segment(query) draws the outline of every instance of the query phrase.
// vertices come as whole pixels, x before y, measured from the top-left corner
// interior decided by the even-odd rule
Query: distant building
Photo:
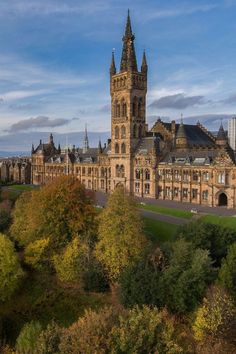
[[[28,157],[13,157],[11,158],[4,158],[0,160],[0,181],[5,182],[14,182],[22,184],[27,184],[31,183],[31,159]]]
[[[45,184],[64,174],[74,175],[89,189],[111,192],[119,185],[123,185],[129,193],[136,196],[187,202],[209,206],[226,206],[232,208],[236,208],[236,166],[234,150],[229,146],[227,136],[221,123],[216,137],[203,126],[199,122],[195,125],[184,124],[183,119],[179,125],[174,121],[167,123],[159,119],[149,131],[146,120],[146,101],[148,68],[145,53],[144,53],[140,70],[137,64],[134,42],[135,37],[132,31],[130,18],[128,14],[125,32],[123,39],[123,46],[119,70],[117,71],[113,52],[110,69],[111,121],[111,139],[103,147],[100,141],[97,148],[90,148],[86,130],[83,148],[75,147],[62,151],[60,147],[55,147],[52,134],[46,144],[41,141],[37,148],[32,147],[32,183],[40,185]]]
[[[234,117],[228,120],[228,135],[229,143],[230,147],[234,150],[236,150],[236,117]]]

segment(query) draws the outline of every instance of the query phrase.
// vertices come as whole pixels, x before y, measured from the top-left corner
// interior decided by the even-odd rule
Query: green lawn
[[[193,214],[189,211],[178,209],[163,207],[156,205],[147,204],[145,205],[138,204],[138,208],[139,208],[156,212],[162,214],[188,219],[192,218]]]
[[[222,226],[236,229],[236,217],[232,217],[211,215],[206,215],[201,218],[203,221]]]
[[[159,221],[144,217],[145,228],[145,232],[148,237],[155,243],[161,244],[161,243],[170,241],[174,241],[178,230],[178,226],[168,223],[161,221]]]
[[[12,189],[18,191],[30,191],[36,189],[34,188],[38,188],[37,187],[30,185],[11,185],[10,184],[9,189]]]

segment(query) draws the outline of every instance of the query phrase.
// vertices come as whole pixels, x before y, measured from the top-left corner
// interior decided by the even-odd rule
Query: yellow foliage
[[[49,238],[43,238],[45,239],[40,239],[30,243],[26,248],[25,251],[25,262],[31,265],[36,268],[40,268],[41,265],[39,264],[41,263],[45,260],[44,259],[45,252],[49,244]]]

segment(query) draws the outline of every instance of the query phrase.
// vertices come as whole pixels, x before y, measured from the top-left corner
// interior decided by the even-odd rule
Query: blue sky
[[[149,66],[148,101],[147,117],[150,127],[158,115],[167,119],[179,119],[182,112],[186,122],[194,122],[199,117],[205,125],[212,129],[216,129],[221,119],[236,114],[236,1],[232,0],[205,1],[159,0],[138,0],[134,1],[96,0],[0,0],[0,128],[1,134],[24,132],[50,131],[59,133],[81,131],[87,122],[89,131],[102,132],[110,130],[109,68],[112,48],[115,48],[116,63],[119,64],[122,39],[128,7],[130,8],[133,30],[136,36],[136,53],[140,65],[143,48],[145,49]]]

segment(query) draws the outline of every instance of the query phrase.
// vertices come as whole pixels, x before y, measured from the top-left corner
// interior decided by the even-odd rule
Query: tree
[[[218,225],[216,225],[199,220],[198,221],[187,224],[189,225],[184,225],[180,233],[180,237],[184,237],[188,241],[192,242],[192,243],[195,248],[208,249],[211,257],[214,262],[214,266],[218,267],[221,263],[222,258],[226,256],[228,246],[235,242],[236,242],[236,232],[232,229]]]
[[[62,251],[65,246],[72,241],[73,237],[78,237],[89,245],[89,247],[93,247],[96,237],[96,213],[91,194],[87,193],[83,185],[78,180],[71,176],[62,176],[51,183],[43,187],[39,190],[35,190],[29,193],[23,193],[21,197],[17,200],[15,209],[13,215],[13,224],[11,228],[11,235],[20,245],[25,247],[36,240],[49,238],[49,255],[51,256]]]
[[[25,324],[22,329],[17,339],[16,344],[17,353],[22,354],[36,354],[37,352],[37,345],[36,347],[37,341],[39,336],[42,331],[42,328],[39,322],[35,321],[31,321],[31,322]]]
[[[163,306],[167,306],[170,311],[184,314],[193,310],[201,301],[206,288],[211,283],[214,278],[214,272],[212,266],[212,262],[209,256],[209,252],[207,250],[195,249],[191,243],[181,239],[172,244],[172,254],[169,260],[169,264],[162,272],[159,283],[160,301]]]
[[[38,270],[42,270],[48,262],[48,258],[47,251],[49,243],[49,238],[45,238],[47,239],[40,239],[30,243],[26,248],[24,254],[25,258],[25,262],[30,265],[34,268]]]
[[[159,293],[159,281],[161,273],[165,264],[165,259],[163,253],[158,247],[157,249],[146,257],[124,271],[121,276],[120,283],[121,287],[120,291],[121,299],[122,304],[127,307],[131,307],[135,305],[154,305],[158,306],[160,304]]]
[[[230,293],[234,298],[236,301],[236,242],[230,246],[228,250],[228,253],[225,259],[223,260],[222,265],[219,272],[219,283],[229,291]]]
[[[6,211],[8,210],[0,209],[0,232],[2,232],[6,231],[9,227],[11,223],[11,216],[10,212]]]
[[[156,308],[151,308],[144,306],[143,308],[135,307],[127,312],[120,316],[119,326],[114,326],[111,333],[112,341],[112,353],[129,354],[136,354],[140,353],[145,354],[153,353],[172,354],[183,353],[182,349],[178,344],[175,337],[174,328],[174,321],[170,317],[166,311],[160,311]]]
[[[62,327],[58,326],[56,322],[53,321],[49,324],[48,324],[47,328],[40,333],[38,338],[36,342],[36,353],[39,354],[58,354],[59,352],[59,346],[61,338],[62,332]]]
[[[235,321],[236,309],[232,299],[221,287],[212,286],[208,291],[202,305],[197,309],[193,327],[195,339],[203,343],[209,342],[213,344],[220,341],[225,341],[229,343],[235,341],[236,319]]]
[[[99,221],[98,242],[96,246],[95,254],[98,260],[102,264],[108,275],[110,282],[115,283],[118,281],[120,275],[125,268],[135,263],[142,255],[147,245],[147,241],[143,233],[143,227],[140,216],[136,210],[134,202],[125,193],[124,189],[120,187],[116,189],[109,199],[106,207],[101,214]]]
[[[78,238],[76,238],[67,245],[65,249],[61,255],[55,255],[53,259],[54,266],[56,270],[58,278],[63,282],[80,282],[84,273],[88,266],[88,262],[87,255],[89,251],[87,244],[80,242]]]
[[[82,317],[70,327],[64,330],[61,338],[60,351],[61,354],[92,354],[108,354],[112,353],[111,348],[111,331],[113,327],[118,321],[118,316],[116,312],[113,308],[109,307],[105,307],[97,313],[91,310],[86,310],[84,316]]]
[[[19,261],[12,242],[8,238],[2,234],[0,234],[0,301],[4,301],[8,300],[17,288],[23,275],[23,272],[20,266]]]

